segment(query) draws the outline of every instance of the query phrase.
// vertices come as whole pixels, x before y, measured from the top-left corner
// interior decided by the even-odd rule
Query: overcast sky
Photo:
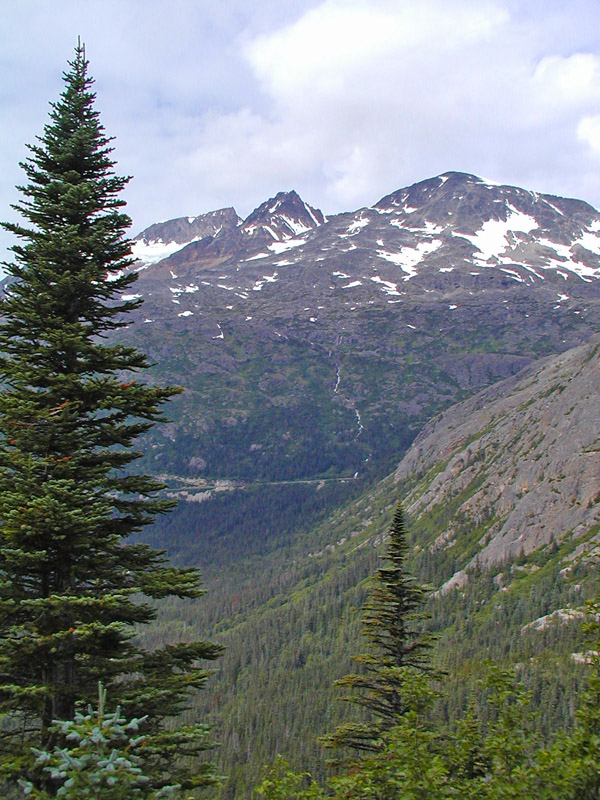
[[[600,0],[277,0],[0,0],[0,220],[15,218],[9,207],[18,197],[14,185],[23,179],[17,162],[28,155],[24,145],[43,131],[50,100],[56,100],[62,88],[62,75],[79,34],[85,42],[104,127],[115,139],[118,173],[135,176],[125,194],[135,234],[152,222],[233,205],[242,217],[275,192],[295,188],[306,201],[329,214],[370,205],[391,191],[448,170],[471,172],[493,180],[584,200],[600,208]],[[12,240],[2,232],[0,250]]]

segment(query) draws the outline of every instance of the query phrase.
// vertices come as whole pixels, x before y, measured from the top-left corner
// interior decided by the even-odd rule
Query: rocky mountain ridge
[[[231,209],[195,219],[208,233],[190,244],[174,241],[183,227],[180,219],[160,230],[164,246],[171,235],[178,250],[159,262],[143,265],[134,291],[146,300],[126,335],[148,351],[159,378],[185,385],[188,390],[174,405],[174,424],[153,439],[154,457],[160,472],[226,478],[310,478],[361,475],[383,457],[379,470],[388,470],[431,415],[485,386],[514,373],[538,357],[567,349],[588,340],[600,327],[600,214],[585,203],[492,184],[469,174],[447,173],[386,196],[373,206],[327,218],[292,192],[282,193],[264,203],[242,222]],[[148,244],[160,229],[140,234],[138,241]]]
[[[235,291],[246,292],[255,286],[246,279],[253,278],[266,267],[292,267],[309,258],[322,265],[321,277],[342,288],[376,288],[392,301],[418,285],[435,273],[442,277],[467,266],[476,277],[476,269],[498,268],[509,281],[532,282],[560,276],[567,282],[573,274],[588,282],[600,276],[600,214],[586,203],[511,187],[492,184],[475,176],[451,172],[394,192],[370,207],[325,218],[322,213],[303,202],[295,192],[281,193],[257,208],[245,221],[222,226],[200,238],[191,236],[187,243],[180,236],[181,220],[173,220],[172,240],[180,246],[162,266],[195,266],[196,271],[210,271],[210,266],[236,265]],[[351,274],[329,272],[328,265],[339,263],[341,256]],[[148,242],[157,233],[155,225],[137,236],[139,242]],[[221,211],[194,219],[203,220]],[[447,277],[443,284],[452,285],[453,281]]]
[[[290,247],[281,243],[308,232],[327,221],[321,212],[304,203],[295,191],[281,192],[259,206],[243,221],[232,208],[223,209],[194,217],[179,218],[150,226],[135,237],[133,253],[140,260],[142,269],[180,252],[176,264],[189,264],[197,260],[207,259],[211,263],[223,256],[247,255],[266,248],[278,253]]]
[[[153,224],[134,238],[133,253],[143,267],[162,260],[193,242],[217,235],[223,230],[234,230],[241,222],[240,218],[232,207],[211,212],[193,217],[183,217]]]

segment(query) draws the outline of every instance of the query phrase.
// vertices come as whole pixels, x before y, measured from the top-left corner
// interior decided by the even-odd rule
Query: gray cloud
[[[49,104],[61,90],[61,75],[79,33],[85,39],[106,132],[115,136],[119,172],[136,176],[126,192],[135,231],[157,220],[233,204],[242,215],[280,189],[295,188],[310,202],[330,213],[371,203],[402,185],[451,169],[470,171],[499,181],[581,198],[600,206],[600,51],[596,3],[574,0],[568,4],[548,0],[541,6],[518,0],[344,0],[246,0],[112,1],[90,4],[67,0],[4,0],[0,7],[0,63],[4,75],[0,92],[1,218],[11,218],[9,204],[18,198],[13,186],[22,179],[16,162],[26,155],[23,143],[42,131]]]

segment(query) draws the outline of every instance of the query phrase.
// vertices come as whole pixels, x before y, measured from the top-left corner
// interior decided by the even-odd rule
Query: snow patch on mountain
[[[307,225],[298,220],[297,220],[285,215],[280,215],[279,217],[290,229],[294,235],[298,235],[312,230],[312,226]]]
[[[494,188],[503,185],[497,182],[486,178],[480,177],[478,182],[490,188]]]
[[[588,250],[596,255],[600,255],[600,237],[596,232],[592,232],[588,229],[583,231],[580,237],[574,242],[574,246],[579,245]]]
[[[522,267],[529,272],[542,281],[545,280],[545,276],[532,266],[528,264],[521,264]],[[540,268],[543,269],[543,267]]]
[[[274,242],[268,246],[268,249],[277,254],[301,245],[305,244],[305,240],[292,238],[282,241]]]
[[[569,261],[572,259],[571,247],[560,243],[557,243],[545,238],[537,239],[538,244],[549,248],[555,251],[556,254],[562,258]]]
[[[524,278],[519,273],[514,270],[509,269],[505,268],[501,268],[501,272],[502,272],[508,275],[515,280],[522,283],[524,282]]]
[[[426,220],[422,226],[413,226],[400,219],[390,220],[390,225],[402,229],[409,230],[416,233],[423,233],[429,235],[436,235],[442,233],[444,229],[444,227],[433,222]]]
[[[172,241],[164,243],[161,239],[148,241],[142,239],[134,242],[132,249],[132,253],[133,257],[140,261],[142,269],[152,264],[154,264],[172,255],[194,241],[198,241],[198,237],[182,244]]]
[[[502,255],[510,245],[514,245],[516,240],[515,233],[529,233],[539,227],[537,220],[509,205],[510,212],[506,220],[496,219],[487,220],[478,231],[473,234],[452,231],[453,236],[463,238],[471,242],[476,249],[480,251],[481,255],[475,255],[475,259],[479,262],[487,262]],[[483,267],[486,263],[478,265]]]
[[[274,272],[272,276],[266,275],[261,279],[256,281],[252,287],[252,291],[261,291],[263,287],[266,283],[275,283],[278,279],[278,273]]]
[[[399,296],[402,294],[398,291],[397,284],[383,279],[378,275],[372,277],[371,281],[382,286],[382,290],[385,294]]]
[[[360,217],[360,218],[352,222],[347,228],[345,233],[340,233],[338,238],[346,238],[350,236],[354,236],[358,234],[362,229],[369,225],[370,220],[368,218]]]
[[[414,247],[402,247],[399,252],[395,253],[382,250],[377,250],[376,255],[380,258],[384,259],[401,267],[404,271],[408,273],[404,280],[408,280],[417,274],[415,267],[422,262],[425,257],[441,247],[443,241],[435,239],[430,241],[420,242]]]

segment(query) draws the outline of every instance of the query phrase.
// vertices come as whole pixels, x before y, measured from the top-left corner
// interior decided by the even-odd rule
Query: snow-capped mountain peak
[[[253,238],[261,233],[266,233],[274,241],[281,241],[304,234],[323,224],[327,221],[320,210],[313,208],[303,201],[297,193],[293,190],[289,192],[281,192],[263,203],[248,216],[241,226],[242,233]]]
[[[548,195],[520,188],[498,184],[469,174],[449,172],[405,188],[386,196],[371,208],[392,226],[404,231],[403,247],[421,248],[431,234],[441,235],[439,251],[435,260],[444,260],[446,270],[468,262],[474,267],[500,267],[515,280],[543,279],[550,269],[560,274],[573,273],[585,281],[600,277],[600,214],[590,205],[582,201]],[[422,259],[422,267],[432,268],[431,259]]]
[[[371,206],[328,218],[304,202],[296,192],[283,192],[259,205],[242,223],[232,209],[226,224],[211,217],[211,234],[182,245],[176,241],[173,226],[189,231],[189,219],[175,220],[160,242],[142,234],[137,247],[179,249],[144,272],[138,291],[148,300],[190,322],[205,309],[224,308],[228,315],[238,309],[247,316],[250,305],[274,301],[307,307],[312,326],[338,306],[350,313],[382,304],[403,306],[418,297],[443,298],[444,307],[458,319],[460,306],[483,293],[496,295],[498,304],[506,303],[514,290],[521,298],[543,291],[553,311],[569,303],[575,315],[589,311],[588,292],[595,296],[600,286],[600,213],[586,203],[486,181],[473,175],[449,172],[393,192]]]
[[[213,237],[223,230],[228,230],[236,227],[241,220],[233,208],[230,207],[195,216],[182,217],[153,224],[136,236],[132,250],[133,254],[139,261],[138,269],[143,268],[167,258],[191,243],[199,241],[207,237]]]

